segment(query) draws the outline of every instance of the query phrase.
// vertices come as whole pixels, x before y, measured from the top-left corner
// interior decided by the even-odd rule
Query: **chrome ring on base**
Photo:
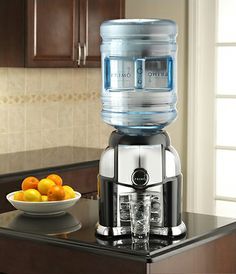
[[[161,227],[151,228],[150,230],[150,234],[158,236],[156,235],[171,237],[178,237],[182,235],[185,235],[186,231],[186,227],[184,223],[185,222],[181,222],[181,224],[177,226],[173,227]]]
[[[96,231],[97,234],[103,236],[110,237],[119,236],[123,236],[131,233],[130,227],[106,227],[99,224],[97,224]]]
[[[179,226],[173,227],[162,227],[150,228],[150,235],[153,236],[157,236],[176,237],[180,237],[181,235],[185,235],[186,231],[186,227],[183,221]],[[99,224],[97,224],[96,229],[96,233],[101,236],[110,237],[121,236],[125,236],[131,234],[130,227],[106,227]]]

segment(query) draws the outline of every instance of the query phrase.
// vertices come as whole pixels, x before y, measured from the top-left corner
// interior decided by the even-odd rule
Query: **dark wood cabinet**
[[[100,253],[98,253],[98,249],[92,252],[84,247],[80,249],[64,247],[61,243],[60,245],[38,242],[33,239],[31,241],[26,240],[22,237],[8,237],[0,234],[0,242],[1,246],[0,255],[1,262],[0,269],[1,273],[10,273],[15,274],[30,273],[37,274],[80,273],[95,273],[106,274],[110,273],[117,274],[147,274],[202,274],[213,273],[217,274],[236,273],[236,232],[229,235],[213,240],[206,244],[201,245],[184,252],[180,250],[166,259],[160,259],[156,262],[147,263],[141,259],[133,259],[116,256],[114,256],[110,250],[110,255]],[[58,263],[52,268],[49,267],[54,258],[57,258]],[[24,246],[23,253],[18,251]]]
[[[81,54],[80,67],[96,67],[100,66],[100,45],[101,41],[100,34],[100,26],[102,22],[106,20],[113,19],[124,18],[124,0],[95,0],[80,0],[80,16],[79,45],[81,48]]]
[[[19,67],[100,67],[100,25],[104,20],[124,18],[124,0],[27,0],[0,0],[0,66]]]
[[[24,67],[24,30],[25,26],[24,13],[25,6],[24,0],[1,0],[0,3],[0,67],[8,67],[12,66],[17,67]]]
[[[78,25],[78,4],[77,0],[51,0],[47,1],[43,0],[27,0],[27,10],[26,53],[26,67],[71,67],[75,66],[77,57],[76,53],[77,49],[78,34],[76,26]]]
[[[213,273],[217,274],[236,273],[236,220],[221,217],[191,213],[185,213],[185,222],[188,228],[186,238],[168,238],[161,236],[151,237],[148,245],[140,244],[132,244],[131,237],[98,237],[95,233],[95,229],[99,216],[98,202],[82,199],[69,210],[68,214],[50,218],[34,218],[23,215],[19,212],[8,212],[0,215],[0,273],[19,274],[89,274],[93,273],[106,274],[200,274]]]
[[[236,273],[236,232],[235,232],[229,234],[218,238],[216,237],[211,239],[204,244],[196,244],[196,246],[189,249],[185,251],[174,253],[171,257],[171,254],[162,259],[158,258],[148,265],[148,274],[170,274],[168,273],[176,274],[192,274],[197,273],[202,274],[213,273],[217,274],[224,273]]]
[[[10,237],[3,235],[0,230],[0,258],[1,262],[0,267],[0,274],[96,274],[142,274],[146,273],[146,265],[140,260],[131,260],[117,256],[107,255],[107,252],[96,254],[97,252],[92,251],[88,248],[72,248],[64,247],[63,244],[56,245],[58,244],[43,243],[32,240],[32,241],[17,237]]]

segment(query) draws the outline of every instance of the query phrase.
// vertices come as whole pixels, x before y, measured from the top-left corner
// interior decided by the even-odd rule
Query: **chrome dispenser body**
[[[186,229],[184,224],[181,219],[181,189],[182,179],[180,161],[177,153],[171,145],[167,133],[163,131],[156,135],[148,136],[128,136],[115,131],[111,134],[109,146],[103,153],[100,160],[99,201],[99,224],[97,228],[97,234],[104,236],[120,236],[130,234],[129,192],[148,192],[152,196],[151,210],[150,234],[154,235],[173,236],[179,236],[184,233]]]

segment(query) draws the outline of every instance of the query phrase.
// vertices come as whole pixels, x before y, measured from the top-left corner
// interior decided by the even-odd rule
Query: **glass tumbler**
[[[149,240],[150,225],[151,203],[151,197],[150,195],[144,194],[133,193],[129,195],[130,215],[131,227],[132,243],[148,242]]]

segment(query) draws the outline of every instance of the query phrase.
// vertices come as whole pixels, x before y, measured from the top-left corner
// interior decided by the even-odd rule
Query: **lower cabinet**
[[[178,250],[172,254],[168,254],[168,256],[160,258],[157,257],[155,261],[148,265],[148,272],[146,273],[153,274],[191,274],[196,273],[200,274],[213,273],[217,274],[222,273],[236,273],[236,231],[227,235],[214,239],[209,239],[209,241],[205,243],[193,245],[190,245],[188,249],[184,251]]]
[[[101,252],[95,251],[91,252],[89,248],[83,248],[79,249],[75,248],[69,248],[62,245],[58,245],[47,243],[43,243],[39,241],[32,241],[17,237],[7,237],[0,232],[0,274],[91,274],[95,273],[100,274],[144,274],[146,269],[145,263],[135,260],[131,260],[117,256],[112,256],[112,252]]]
[[[55,173],[61,176],[63,180],[63,184],[71,186],[75,190],[81,193],[83,198],[96,199],[97,195],[97,186],[98,164],[98,160],[97,163],[85,166],[81,165],[71,167],[55,168],[48,170],[35,171],[27,173],[21,174],[16,174],[4,176],[0,177],[0,213],[6,212],[14,209],[12,205],[7,201],[6,196],[9,193],[20,189],[22,180],[28,176],[34,176],[40,179],[44,178],[51,173]]]
[[[127,255],[126,257],[118,256],[112,251],[87,248],[83,247],[76,249],[73,245],[69,247],[62,244],[49,243],[34,239],[31,240],[18,236],[17,237],[4,234],[0,231],[0,273],[3,274],[61,274],[75,274],[79,273],[88,274],[94,273],[105,274],[148,274],[159,274],[182,274],[231,273],[236,273],[236,234],[235,232],[217,239],[212,239],[207,243],[198,245],[194,247],[190,242],[189,249],[184,251],[180,249],[176,250],[173,254],[165,254],[166,258],[157,257],[150,263],[143,261],[141,256],[131,258]]]

